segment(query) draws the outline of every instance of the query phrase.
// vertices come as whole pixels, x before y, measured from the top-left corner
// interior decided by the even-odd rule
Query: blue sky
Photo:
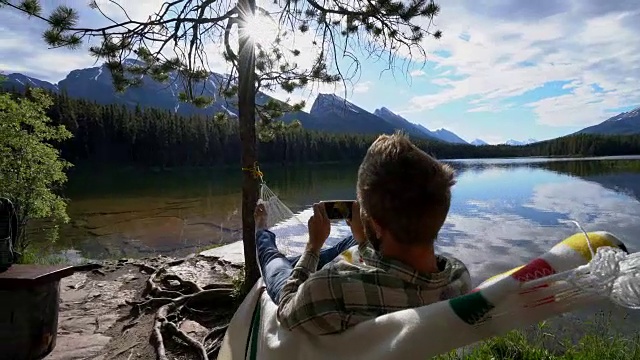
[[[632,0],[605,2],[594,0],[540,0],[533,2],[514,0],[441,0],[442,11],[435,23],[445,34],[440,40],[426,39],[423,44],[427,52],[427,59],[418,58],[408,67],[399,59],[394,73],[382,71],[388,66],[385,62],[363,62],[357,82],[347,87],[347,99],[370,111],[384,106],[412,121],[433,130],[444,127],[469,141],[479,138],[491,143],[500,143],[510,139],[522,140],[532,138],[541,140],[561,136],[600,122],[618,113],[640,106],[640,11]],[[93,66],[93,60],[86,51],[48,50],[41,40],[42,25],[3,9],[0,13],[0,72],[20,72],[53,82],[59,81],[75,68]],[[159,8],[160,0],[141,0],[134,2],[119,0],[133,18],[143,19]],[[274,96],[282,98],[305,99],[309,109],[318,92],[335,92],[344,97],[345,88],[321,85],[309,90],[289,95],[275,91]],[[103,20],[83,2],[67,1],[42,2],[46,7],[59,3],[71,4],[81,9],[81,22],[95,26]],[[222,73],[225,66],[220,57],[219,44],[211,44],[210,67]],[[109,14],[118,17],[117,11],[104,0],[98,1]],[[314,49],[310,46],[299,45],[310,61]],[[305,36],[298,36],[297,44],[304,44]],[[341,66],[348,67],[347,61],[339,61]]]

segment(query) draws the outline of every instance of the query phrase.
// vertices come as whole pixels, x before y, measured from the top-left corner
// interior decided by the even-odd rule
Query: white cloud
[[[636,234],[640,229],[640,203],[630,200],[629,196],[623,195],[608,189],[599,184],[585,181],[571,183],[571,191],[567,191],[567,183],[554,183],[542,184],[535,187],[533,195],[526,206],[542,211],[559,212],[565,214],[567,218],[577,221],[588,231],[602,230],[611,232],[615,234]],[[620,239],[634,250],[640,245],[636,239]],[[608,178],[611,183],[617,183],[611,180],[614,174]],[[603,181],[607,176],[600,177]]]
[[[410,74],[411,77],[418,77],[425,76],[426,74],[424,71],[420,70],[413,70],[415,71],[411,71]]]
[[[65,49],[46,49],[47,45],[41,40],[41,34],[45,27],[35,21],[27,21],[23,18],[16,16],[0,16],[0,25],[0,71],[8,73],[19,72],[34,76],[40,79],[53,82],[57,82],[72,70],[80,68],[93,66],[94,60],[85,53],[79,55],[77,51]],[[16,31],[18,22],[23,27]]]
[[[424,44],[430,54],[429,58],[439,69],[452,69],[453,78],[444,76],[434,79],[433,83],[443,87],[439,93],[413,97],[404,111],[418,112],[435,108],[451,101],[478,97],[479,101],[473,111],[484,111],[496,107],[487,105],[533,90],[553,81],[572,81],[572,94],[540,100],[529,104],[542,125],[591,125],[611,116],[607,109],[640,104],[640,43],[634,40],[640,35],[640,11],[631,9],[622,2],[608,5],[608,12],[587,10],[598,1],[592,0],[558,4],[558,9],[543,9],[549,5],[526,4],[515,0],[489,4],[491,9],[484,12],[475,8],[477,4],[461,0],[443,3],[438,23],[445,35],[440,41],[426,40]],[[508,13],[515,8],[523,8],[518,16]],[[432,55],[438,50],[448,52],[449,58],[441,55]],[[600,86],[605,92],[594,92],[592,84]],[[457,34],[469,34],[468,42]]]
[[[466,112],[498,112],[501,110],[498,108],[487,105],[483,105],[471,109]]]
[[[363,81],[365,82],[360,82],[356,84],[353,88],[353,92],[356,93],[365,93],[369,91],[374,83],[371,81]]]

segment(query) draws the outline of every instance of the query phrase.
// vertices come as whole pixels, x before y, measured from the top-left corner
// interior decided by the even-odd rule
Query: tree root
[[[152,298],[138,302],[132,302],[134,301],[127,302],[131,305],[135,305],[145,307],[155,307],[173,303],[177,305],[182,305],[188,301],[190,302],[195,301],[204,301],[209,302],[218,300],[219,301],[230,300],[233,293],[233,289],[210,289],[208,290],[203,290],[197,293],[184,295],[176,298],[160,297],[156,298]]]
[[[131,265],[138,267],[140,270],[145,272],[151,274],[155,273],[157,270],[156,268],[147,264],[141,263],[132,263]]]
[[[164,342],[162,336],[162,327],[166,319],[166,314],[168,310],[163,305],[156,314],[153,330],[152,337],[155,347],[158,360],[168,360],[165,349]]]
[[[207,322],[221,313],[230,314],[234,309],[235,302],[233,285],[229,283],[214,283],[202,287],[191,281],[182,279],[179,275],[167,273],[169,267],[179,265],[189,258],[169,262],[159,268],[144,264],[131,264],[150,274],[143,292],[143,298],[139,301],[126,301],[131,307],[134,317],[148,310],[156,309],[151,339],[154,346],[158,360],[168,360],[165,343],[168,338],[175,337],[197,353],[202,360],[214,359],[218,353],[228,325],[217,326],[207,333],[201,341],[196,340],[180,329],[177,324],[187,318],[194,318]]]
[[[202,343],[192,338],[177,327],[175,323],[169,320],[170,317],[180,318],[179,311],[190,301],[194,299],[204,300],[219,299],[223,296],[231,297],[233,292],[219,289],[212,289],[174,299],[162,298],[156,298],[148,300],[149,303],[153,302],[163,304],[158,310],[156,314],[152,337],[155,345],[158,360],[167,360],[164,342],[163,335],[172,336],[176,337],[198,352],[203,360],[207,360],[216,356],[220,348],[220,346],[228,325],[215,328],[206,335]],[[202,345],[209,340],[213,340],[209,346]]]
[[[165,322],[163,328],[168,334],[175,336],[186,343],[188,345],[196,349],[200,354],[202,360],[208,360],[208,355],[206,350],[202,344],[196,340],[195,340],[183,331],[178,328],[174,323],[170,322]]]
[[[215,289],[233,289],[234,287],[234,285],[230,283],[214,283],[212,284],[205,285],[202,289],[204,290]]]
[[[205,336],[202,341],[205,346],[208,356],[211,358],[215,357],[218,353],[220,349],[224,336],[228,327],[228,323],[227,325],[217,327],[213,329],[208,333]],[[211,340],[211,344],[207,345],[207,342]]]
[[[174,274],[167,274],[162,278],[161,283],[165,286],[169,288],[177,287],[169,283],[172,281],[178,282],[178,288],[185,289],[192,293],[196,293],[204,290],[198,285],[191,281],[181,279],[180,277]]]

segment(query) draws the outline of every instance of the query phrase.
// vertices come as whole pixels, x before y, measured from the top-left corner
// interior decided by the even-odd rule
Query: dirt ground
[[[164,257],[133,260],[123,260],[105,263],[98,269],[77,272],[61,281],[61,298],[56,347],[46,360],[64,360],[83,359],[106,360],[156,359],[156,351],[151,338],[157,308],[144,311],[132,311],[135,307],[129,303],[142,300],[148,285],[147,281],[153,271],[149,267],[157,269],[176,259]],[[192,256],[180,265],[168,267],[166,272],[177,275],[202,287],[212,283],[233,286],[234,278],[239,276],[240,270],[238,266],[225,262],[214,257]],[[195,319],[191,319],[187,316],[180,316],[187,319],[174,320],[179,329],[193,338],[202,341],[204,336],[214,327],[227,324],[234,311],[227,306],[216,311],[216,304],[209,304],[213,311],[205,318],[199,316]],[[165,336],[165,344],[167,355],[172,359],[200,359],[198,354],[179,340]]]

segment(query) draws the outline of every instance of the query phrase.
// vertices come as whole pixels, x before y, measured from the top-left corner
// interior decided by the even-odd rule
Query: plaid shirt
[[[414,308],[459,296],[471,291],[471,280],[466,266],[457,259],[437,255],[438,266],[441,272],[428,274],[421,274],[398,261],[384,258],[367,243],[351,248],[316,272],[319,256],[311,251],[305,251],[294,268],[287,282],[281,290],[277,316],[281,324],[289,330],[300,329],[312,334],[321,335],[337,333],[364,321],[392,312],[409,308]]]

